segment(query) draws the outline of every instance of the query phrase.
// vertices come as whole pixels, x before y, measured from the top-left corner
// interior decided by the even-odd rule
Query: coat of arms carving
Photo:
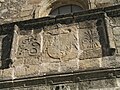
[[[45,54],[48,55],[44,57],[46,58],[48,56],[50,58],[64,60],[69,60],[77,57],[77,53],[78,49],[77,46],[77,42],[76,42],[77,40],[76,33],[77,35],[76,30],[77,32],[77,27],[73,25],[74,26],[63,26],[57,29],[46,31],[45,30],[44,37],[44,45],[43,52],[45,56]]]

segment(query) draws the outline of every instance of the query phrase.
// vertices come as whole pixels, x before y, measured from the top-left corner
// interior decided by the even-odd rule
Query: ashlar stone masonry
[[[75,0],[71,1],[67,0],[10,0],[7,3],[6,0],[0,0],[0,19],[1,23],[0,28],[0,60],[1,58],[0,65],[0,90],[6,90],[4,89],[11,90],[49,90],[120,90],[120,79],[119,81],[120,73],[120,68],[119,70],[120,63],[119,59],[120,59],[119,27],[119,23],[120,9],[119,11],[120,6],[118,5],[119,1],[117,0],[111,0],[113,1],[108,0],[104,1],[104,0],[98,1],[100,0]],[[51,11],[60,6],[68,5],[73,4],[81,6],[84,10],[80,12],[64,15],[52,16],[48,16]],[[92,8],[94,10],[88,10]],[[42,16],[44,18],[38,18]]]

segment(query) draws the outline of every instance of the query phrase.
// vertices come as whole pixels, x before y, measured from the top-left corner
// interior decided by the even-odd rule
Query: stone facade
[[[18,21],[31,19],[33,18],[37,18],[41,17],[48,16],[48,14],[49,14],[51,10],[62,5],[71,4],[79,5],[80,6],[85,9],[92,9],[104,7],[115,5],[119,4],[119,0],[71,0],[73,1],[65,0],[0,0],[0,22],[1,24],[5,23]]]
[[[72,0],[74,1],[66,0],[0,0],[0,32],[0,60],[1,58],[0,65],[0,90],[120,90],[120,78],[119,80],[120,72],[120,43],[119,39],[120,32],[119,27],[120,29],[119,21],[120,23],[120,11],[119,0]],[[74,4],[80,6],[85,10],[73,14],[54,16],[50,16],[49,14],[51,10],[55,9],[60,6],[69,4]]]

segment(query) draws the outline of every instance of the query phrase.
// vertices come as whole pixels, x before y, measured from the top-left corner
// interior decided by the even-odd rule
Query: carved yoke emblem
[[[18,57],[23,57],[34,56],[38,56],[40,52],[40,43],[38,41],[36,36],[32,35],[26,35],[22,37],[21,37],[19,41],[18,52],[17,51],[18,56],[17,54]]]

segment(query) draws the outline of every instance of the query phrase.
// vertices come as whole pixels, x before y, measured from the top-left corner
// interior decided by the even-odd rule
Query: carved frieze
[[[72,60],[78,58],[81,60],[95,58],[99,58],[103,56],[103,52],[106,53],[105,50],[106,46],[107,47],[105,35],[104,24],[102,20],[102,19],[100,20],[93,20],[85,21],[77,23],[67,24],[69,25],[63,24],[56,24],[52,26],[45,26],[43,30],[44,31],[42,31],[35,33],[34,34],[35,30],[30,30],[26,31],[24,30],[19,31],[19,35],[16,57],[19,58],[24,59],[24,61],[28,63],[29,61],[29,64],[33,62],[31,59],[37,60],[36,63],[40,58],[45,64],[45,62],[64,61]],[[104,43],[105,41],[105,45]]]

